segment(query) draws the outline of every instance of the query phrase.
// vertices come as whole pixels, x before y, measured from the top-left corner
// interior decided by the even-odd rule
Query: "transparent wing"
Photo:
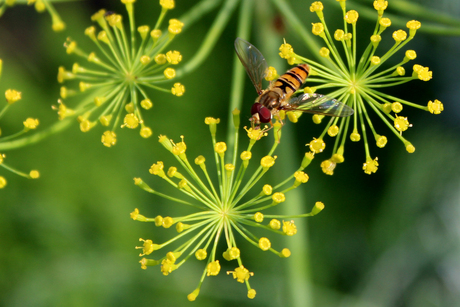
[[[261,94],[262,90],[262,80],[266,75],[268,67],[267,63],[265,59],[259,50],[254,46],[248,42],[240,38],[237,38],[234,43],[235,49],[238,56],[240,60],[245,68],[247,73],[255,87],[259,95]]]
[[[288,104],[281,108],[287,111],[300,111],[308,113],[318,114],[331,116],[342,117],[350,116],[354,113],[353,109],[341,102],[333,98],[329,97],[325,95],[313,93],[314,94],[304,93],[291,99]]]

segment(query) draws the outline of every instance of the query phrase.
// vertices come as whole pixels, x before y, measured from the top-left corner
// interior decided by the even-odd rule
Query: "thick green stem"
[[[190,73],[200,66],[207,58],[215,45],[218,39],[222,33],[239,1],[240,0],[227,0],[221,9],[206,36],[200,48],[191,60],[186,63],[182,68],[176,71],[176,77],[181,77],[186,74]]]
[[[285,305],[297,307],[308,307],[313,306],[312,288],[310,267],[309,250],[309,240],[307,219],[296,220],[296,225],[300,231],[294,237],[289,237],[286,243],[292,254],[283,264],[286,266]],[[283,145],[277,147],[279,159],[277,159],[278,171],[275,178],[286,178],[291,176],[293,172],[299,168],[300,162],[300,157],[295,155],[296,151],[292,149],[296,142],[294,139],[294,124],[287,122],[282,128],[283,136],[282,141]],[[281,214],[286,215],[292,215],[293,212],[305,212],[304,205],[307,203],[303,191],[301,188],[290,191],[287,197],[286,202],[282,204]],[[271,37],[272,39],[266,41],[265,49],[270,50],[277,50],[279,46],[276,36],[268,26],[261,26],[259,35],[262,37]],[[286,63],[274,53],[266,53],[268,63],[276,67],[282,67]],[[284,1],[272,0],[280,3],[284,5]],[[291,15],[285,15],[286,19],[290,19]],[[263,24],[263,20],[258,20],[258,24]],[[260,14],[262,19],[264,14]]]
[[[244,67],[235,53],[233,61],[232,81],[231,88],[227,132],[228,130],[227,143],[229,148],[233,148],[235,141],[234,133],[231,133],[233,129],[232,111],[235,109],[242,110],[243,96],[245,78]],[[253,8],[254,4],[253,0],[244,0],[241,6],[239,18],[238,20],[237,37],[248,38],[250,34],[251,26],[251,18],[253,15]]]

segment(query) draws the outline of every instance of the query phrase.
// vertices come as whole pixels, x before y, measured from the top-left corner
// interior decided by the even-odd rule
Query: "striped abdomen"
[[[309,66],[306,64],[301,64],[289,70],[284,74],[277,79],[273,85],[273,89],[278,88],[285,94],[285,98],[289,98],[294,92],[298,90],[305,81],[309,74]]]

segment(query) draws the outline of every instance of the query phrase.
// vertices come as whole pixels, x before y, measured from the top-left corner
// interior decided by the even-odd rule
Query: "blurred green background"
[[[300,187],[307,213],[318,199],[326,204],[326,210],[304,223],[298,223],[298,232],[305,236],[305,247],[309,254],[297,254],[285,260],[261,251],[240,240],[245,266],[256,274],[249,281],[258,294],[253,301],[246,297],[246,288],[224,274],[234,266],[225,264],[219,276],[206,279],[196,302],[187,302],[186,295],[195,289],[205,264],[192,258],[178,270],[164,277],[158,267],[140,268],[137,246],[139,237],[161,242],[175,235],[175,231],[156,228],[153,224],[134,222],[128,215],[137,207],[146,216],[173,215],[182,208],[143,191],[133,184],[133,177],[141,177],[153,187],[164,188],[163,182],[147,173],[151,164],[161,160],[173,166],[173,157],[165,151],[157,141],[157,135],[165,134],[178,142],[184,134],[190,158],[201,154],[210,157],[212,148],[208,128],[203,122],[206,115],[221,118],[218,137],[225,140],[234,54],[233,43],[236,36],[237,9],[207,60],[195,71],[180,80],[187,88],[184,97],[150,91],[154,107],[143,114],[155,133],[149,140],[140,138],[137,130],[119,129],[117,146],[106,148],[99,142],[104,129],[99,126],[87,133],[80,132],[77,121],[68,129],[31,146],[6,152],[8,164],[25,171],[39,169],[41,176],[39,180],[27,180],[0,169],[0,174],[8,180],[8,186],[0,192],[0,306],[180,306],[188,304],[198,306],[294,306],[293,290],[308,296],[305,305],[318,306],[460,306],[460,136],[459,38],[418,32],[415,38],[405,49],[415,49],[418,55],[416,63],[430,67],[434,77],[430,82],[413,81],[388,91],[397,96],[424,105],[430,100],[440,99],[446,109],[440,116],[405,107],[403,113],[413,125],[404,135],[417,147],[415,153],[408,154],[401,143],[379,124],[390,141],[383,150],[371,145],[372,157],[378,156],[379,170],[371,176],[364,174],[362,167],[365,157],[362,143],[347,143],[344,164],[338,166],[333,176],[324,176],[319,165],[330,153],[319,155],[307,169],[311,181]],[[25,117],[37,117],[40,121],[39,129],[45,129],[58,119],[50,105],[56,105],[60,86],[56,81],[58,66],[63,65],[69,70],[78,57],[66,55],[63,44],[67,36],[73,38],[88,52],[96,49],[82,31],[91,24],[90,15],[102,8],[126,14],[120,1],[80,1],[56,4],[56,8],[68,27],[61,33],[52,32],[49,14],[37,14],[33,8],[21,5],[8,9],[0,19],[0,56],[3,60],[0,93],[11,87],[21,91],[23,97],[0,121],[3,136],[21,130]],[[275,11],[270,1],[256,1],[256,17],[253,23],[251,40],[280,72],[287,68],[286,63],[277,58],[278,48],[264,49],[266,42],[274,39],[279,47],[284,36],[302,56],[311,54]],[[300,160],[306,149],[305,145],[324,128],[313,124],[310,116],[303,116],[298,124],[287,123],[283,129],[282,145]],[[184,64],[195,54],[215,17],[216,9],[175,38],[171,48],[181,51]],[[158,1],[138,0],[135,5],[137,25],[154,24],[160,11]],[[309,9],[311,1],[288,1],[308,30],[317,17]],[[443,0],[435,3],[413,2],[460,18],[460,10],[457,0]],[[341,24],[341,13],[335,1],[325,2],[327,23],[333,28]],[[249,109],[256,95],[247,77],[242,114],[243,124],[249,117]],[[366,45],[376,21],[362,18],[358,22],[358,33]],[[178,18],[198,1],[177,0],[175,9],[167,14],[167,18]],[[310,280],[292,282],[288,267],[305,271]],[[273,245],[284,247],[292,237],[273,238]],[[420,17],[391,11],[391,2],[389,12],[407,21]],[[259,35],[261,27],[272,27],[273,38]],[[262,155],[271,144],[270,140],[258,145]],[[282,170],[275,168],[270,174],[275,179]],[[389,31],[382,35],[391,44]],[[361,1],[370,8],[373,1]]]

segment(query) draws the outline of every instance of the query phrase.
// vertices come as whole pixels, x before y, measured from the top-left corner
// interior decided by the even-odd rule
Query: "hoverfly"
[[[341,117],[351,116],[354,112],[353,109],[335,99],[324,95],[313,93],[304,93],[295,97],[291,97],[300,87],[305,81],[309,74],[310,69],[307,64],[301,64],[289,70],[275,81],[271,82],[267,89],[262,89],[262,80],[266,76],[268,68],[267,62],[259,50],[254,46],[241,38],[237,38],[234,43],[236,52],[255,88],[259,96],[251,108],[251,121],[253,127],[260,127],[261,123],[271,123],[272,118],[275,116],[279,119],[279,111],[299,111],[308,113]]]

